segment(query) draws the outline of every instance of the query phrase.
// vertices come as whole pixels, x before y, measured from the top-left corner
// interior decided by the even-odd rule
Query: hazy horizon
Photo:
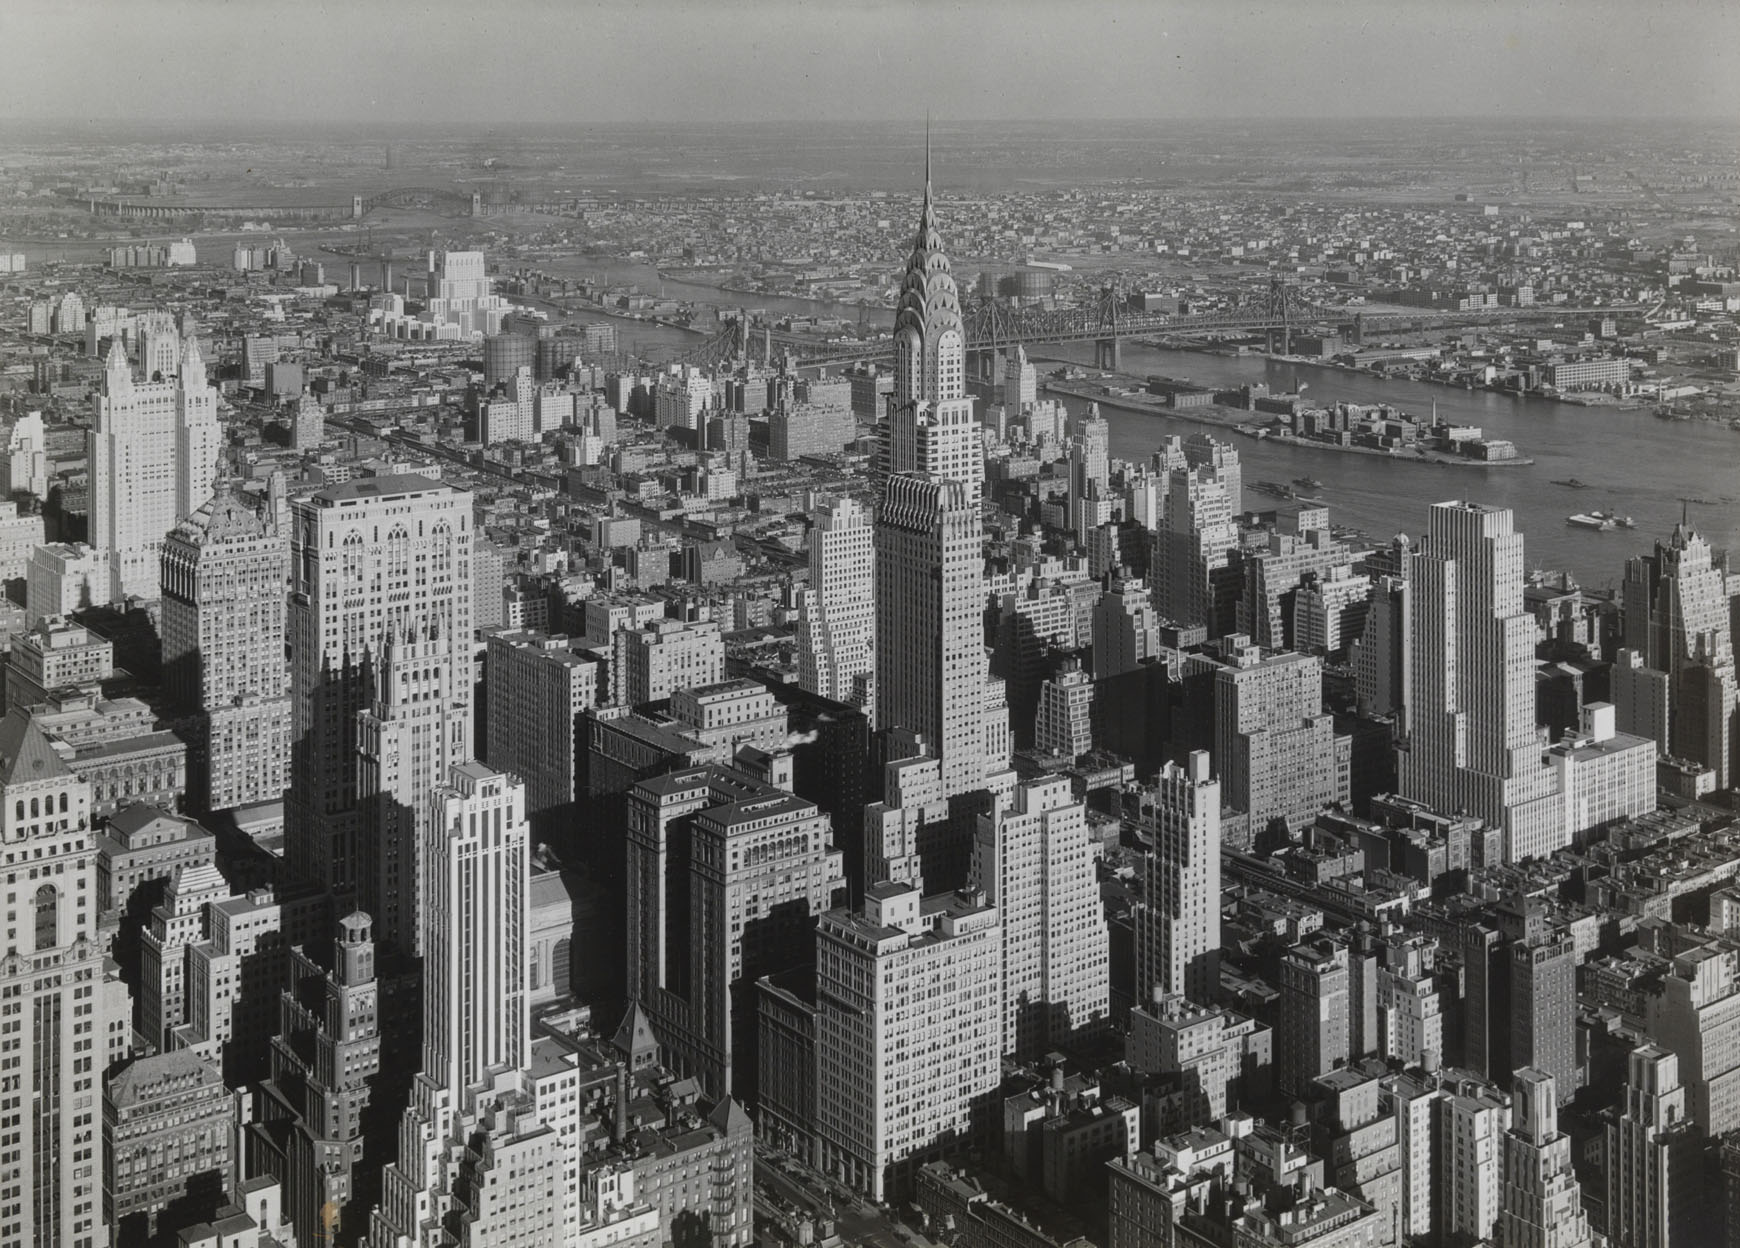
[[[678,0],[497,0],[484,6],[444,0],[278,6],[259,0],[94,0],[72,5],[17,0],[0,10],[0,34],[13,53],[0,92],[0,119],[11,124],[86,124],[498,128],[536,129],[626,125],[899,124],[930,112],[952,124],[1437,121],[1740,121],[1740,80],[1728,63],[1740,45],[1740,7],[1720,0],[1663,0],[1646,8],[1621,0],[1391,0],[1303,0],[1253,3],[1018,0],[923,5],[915,0],[715,0],[707,5]]]

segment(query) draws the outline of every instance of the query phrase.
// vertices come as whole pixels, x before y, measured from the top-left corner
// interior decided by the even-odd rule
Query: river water
[[[1253,481],[1316,477],[1335,523],[1354,526],[1380,542],[1400,530],[1416,537],[1425,530],[1428,504],[1457,498],[1512,508],[1525,538],[1526,567],[1570,571],[1586,587],[1601,588],[1622,582],[1624,560],[1668,536],[1681,514],[1680,496],[1712,500],[1691,508],[1692,523],[1717,547],[1733,549],[1740,559],[1740,434],[1708,421],[1658,421],[1647,411],[1621,411],[1396,380],[1251,356],[1233,357],[1155,349],[1125,342],[1122,367],[1130,373],[1187,377],[1215,389],[1256,381],[1284,391],[1303,383],[1310,401],[1386,402],[1416,414],[1427,414],[1436,400],[1439,415],[1455,423],[1481,426],[1488,436],[1511,440],[1536,463],[1531,467],[1490,468],[1390,462],[1376,457],[1347,455],[1227,434],[1240,453],[1249,508],[1274,505],[1248,488]],[[1167,435],[1201,431],[1202,425],[1103,407],[1114,457],[1142,459]],[[1566,516],[1595,509],[1630,515],[1638,527],[1602,533],[1566,525]],[[1091,363],[1092,343],[1071,347],[1034,347],[1034,352]],[[1573,478],[1589,483],[1585,490],[1551,484]]]
[[[1625,559],[1668,537],[1681,514],[1680,496],[1712,501],[1690,507],[1692,522],[1715,546],[1740,552],[1740,434],[1708,421],[1658,421],[1647,411],[1622,411],[1411,382],[1266,359],[1163,350],[1125,342],[1122,362],[1127,373],[1187,377],[1215,389],[1262,381],[1281,391],[1305,384],[1308,400],[1388,403],[1424,416],[1436,401],[1439,416],[1513,442],[1536,463],[1529,467],[1493,468],[1434,465],[1341,454],[1224,433],[1240,451],[1245,482],[1320,479],[1333,522],[1361,529],[1377,542],[1403,531],[1416,537],[1424,531],[1429,503],[1460,498],[1511,508],[1524,535],[1527,567],[1568,571],[1589,588],[1618,587]],[[1169,434],[1189,435],[1204,425],[1105,407],[1114,456],[1142,460]],[[664,327],[614,319],[626,348],[655,353],[693,348],[696,336]],[[660,291],[657,271],[641,264],[590,264],[578,259],[549,267]],[[743,305],[773,312],[856,316],[856,308],[791,298],[743,296]],[[1631,516],[1638,527],[1602,533],[1567,525],[1568,515],[1596,509]],[[735,296],[704,285],[663,281],[664,295],[729,308]],[[1092,363],[1093,344],[1032,347],[1035,354]],[[1268,507],[1275,503],[1247,489],[1247,506]],[[1575,489],[1551,483],[1576,478],[1590,487]]]

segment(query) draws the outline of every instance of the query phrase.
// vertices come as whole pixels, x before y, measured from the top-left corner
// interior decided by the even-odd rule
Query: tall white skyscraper
[[[879,471],[884,478],[900,472],[923,472],[961,482],[975,508],[983,493],[982,437],[965,384],[965,335],[957,287],[936,225],[927,146],[926,183],[917,235],[903,275],[894,331],[894,390],[881,432]]]
[[[1194,751],[1184,767],[1168,761],[1153,787],[1142,795],[1141,824],[1153,844],[1146,857],[1145,902],[1136,919],[1137,1004],[1146,1004],[1155,994],[1182,995],[1199,1004],[1212,1004],[1218,990],[1221,904],[1220,784],[1210,773],[1210,755],[1205,751]]]
[[[90,786],[73,775],[26,712],[15,707],[0,724],[0,858],[6,867],[0,885],[13,934],[0,967],[5,1024],[0,1037],[0,1244],[40,1247],[106,1248],[110,1240],[103,1216],[101,1184],[104,1173],[102,1130],[107,995],[101,985],[107,941],[97,939],[96,842],[89,824]]]
[[[1457,500],[1433,505],[1426,537],[1408,554],[1408,631],[1413,656],[1408,711],[1409,741],[1399,760],[1400,794],[1443,813],[1466,812],[1504,829],[1507,861],[1542,856],[1559,848],[1566,833],[1554,773],[1543,761],[1543,741],[1535,723],[1535,621],[1523,605],[1524,564],[1523,535],[1514,531],[1512,512]]]
[[[848,497],[818,511],[810,534],[809,581],[804,593],[798,629],[800,683],[806,690],[837,701],[865,706],[875,663],[874,635],[875,617],[872,595],[874,550],[872,518],[863,506]]]
[[[983,638],[983,547],[980,511],[959,481],[918,474],[899,474],[889,479],[875,531],[876,677],[874,722],[879,730],[904,730],[919,737],[941,761],[944,792],[952,796],[981,789],[989,771],[1007,766],[1008,717],[1002,709],[1000,726],[987,716],[988,667]]]
[[[1558,1129],[1554,1077],[1539,1069],[1525,1068],[1514,1073],[1512,1084],[1511,1128],[1503,1138],[1502,1191],[1496,1248],[1586,1248],[1592,1242],[1588,1218],[1582,1206],[1581,1190],[1572,1170],[1572,1139]]]
[[[165,381],[135,381],[121,341],[115,340],[106,359],[101,389],[93,402],[91,429],[87,436],[90,488],[89,532],[91,545],[108,554],[114,601],[129,595],[155,600],[158,592],[159,554],[167,532],[209,498],[217,472],[222,433],[217,417],[218,391],[207,383],[205,366],[194,338],[181,341],[177,376]]]
[[[973,880],[1003,917],[1003,1051],[1035,1056],[1087,1029],[1105,1024],[1109,1013],[1109,939],[1097,877],[1098,846],[1092,837],[1084,804],[1074,798],[1068,777],[1050,776],[1019,785],[1011,800],[1000,800],[992,814],[979,816],[975,838]]]
[[[424,850],[424,905],[430,915],[424,957],[423,1058],[399,1131],[397,1160],[383,1172],[381,1199],[372,1219],[369,1242],[378,1248],[439,1243],[456,1195],[455,1182],[464,1166],[466,1142],[495,1109],[511,1102],[530,1057],[530,1016],[527,984],[529,849],[522,782],[479,763],[467,762],[452,767],[447,784],[430,793]]]
[[[286,806],[286,857],[293,876],[343,891],[363,886],[358,799],[359,713],[375,706],[380,668],[389,639],[408,639],[428,645],[427,662],[447,665],[445,713],[448,759],[471,758],[472,589],[469,557],[472,533],[470,495],[418,474],[359,478],[296,501],[293,507],[289,636],[293,708],[292,783]]]

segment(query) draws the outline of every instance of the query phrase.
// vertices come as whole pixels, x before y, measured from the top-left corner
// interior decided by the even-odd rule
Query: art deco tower
[[[1535,623],[1523,605],[1523,535],[1515,531],[1511,511],[1458,501],[1432,505],[1428,533],[1408,559],[1408,631],[1414,656],[1408,711],[1410,740],[1399,761],[1401,795],[1443,812],[1467,811],[1504,830],[1508,861],[1543,856],[1561,847],[1565,830],[1553,772],[1542,764],[1542,742],[1535,724]]]
[[[894,392],[880,431],[880,480],[898,472],[923,472],[961,482],[975,508],[982,494],[983,472],[979,428],[965,386],[965,333],[957,289],[936,223],[927,138],[926,183],[916,239],[904,271],[895,322]]]
[[[177,375],[169,380],[136,382],[118,338],[106,359],[101,391],[93,401],[91,429],[87,437],[90,485],[89,542],[109,556],[114,601],[130,595],[153,600],[159,589],[159,551],[169,530],[208,499],[217,470],[221,441],[216,389],[207,384],[206,369],[194,338],[182,341]]]

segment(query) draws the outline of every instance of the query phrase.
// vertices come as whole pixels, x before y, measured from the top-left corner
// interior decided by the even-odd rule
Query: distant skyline
[[[1047,119],[1366,118],[1678,118],[1740,121],[1740,78],[1731,68],[1740,44],[1740,5],[1723,0],[1293,0],[1289,3],[1224,0],[1017,0],[920,3],[916,0],[470,0],[267,3],[262,0],[10,0],[0,7],[0,41],[10,52],[0,86],[0,120],[102,120],[494,125],[899,120],[931,113],[952,122]]]

